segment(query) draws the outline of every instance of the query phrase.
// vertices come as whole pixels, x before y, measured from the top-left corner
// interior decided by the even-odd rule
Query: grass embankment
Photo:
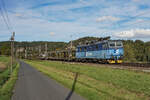
[[[9,65],[10,58],[9,57],[1,56],[0,57],[0,73],[6,69]]]
[[[8,68],[10,59],[9,57],[1,56],[0,59],[0,89],[4,83],[8,80],[9,76],[9,66]]]
[[[17,79],[17,75],[19,67],[19,64],[15,63],[17,64],[14,64],[13,68],[13,72],[11,76],[10,74],[10,70],[9,69],[10,63],[9,65],[10,58],[8,57],[0,57],[0,62],[4,62],[2,63],[6,65],[4,66],[7,66],[4,70],[0,72],[0,100],[10,100],[11,99],[12,91],[12,90]]]
[[[56,80],[61,83],[65,86],[71,89],[72,87],[75,75],[76,72],[80,73],[79,74],[75,88],[75,91],[81,95],[89,100],[150,100],[150,74],[139,72],[137,72],[126,70],[108,68],[101,66],[103,67],[91,67],[91,65],[86,65],[72,64],[59,62],[41,61],[25,61],[30,64],[36,68],[40,71],[44,73],[50,77]]]

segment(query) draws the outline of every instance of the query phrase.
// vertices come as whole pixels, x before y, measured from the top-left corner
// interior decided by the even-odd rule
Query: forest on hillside
[[[150,40],[149,42],[145,42],[140,40],[134,40],[136,41],[130,40],[121,40],[123,41],[124,51],[124,59],[122,59],[126,62],[150,62]],[[41,52],[44,52],[45,50],[45,44],[47,44],[47,49],[48,51],[63,50],[69,46],[70,46],[71,41],[67,43],[68,42],[56,42],[40,41],[26,42],[28,41],[24,42],[15,42],[15,48],[24,48],[31,47],[37,49],[37,48],[41,48]],[[82,37],[84,38],[80,38],[76,40],[73,40],[72,43],[74,47],[75,47],[80,44],[85,43],[88,41],[90,41],[105,40],[110,39],[110,37],[98,38],[100,37]],[[0,55],[8,55],[9,57],[10,53],[10,41],[3,41],[5,42],[0,42]]]

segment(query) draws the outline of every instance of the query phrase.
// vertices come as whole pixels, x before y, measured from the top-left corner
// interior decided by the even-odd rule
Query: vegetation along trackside
[[[19,65],[16,61],[13,66],[13,71],[11,75],[10,72],[10,59],[9,57],[1,56],[0,59],[1,64],[0,62],[1,65],[0,66],[3,65],[1,66],[5,66],[5,68],[3,67],[0,72],[0,100],[11,100],[12,92],[14,85],[17,79],[18,69],[19,69]]]
[[[52,78],[67,87],[71,89],[72,89],[76,74],[74,73],[78,73],[77,81],[75,87],[75,92],[88,99],[87,100],[135,100],[149,100],[150,96],[150,74],[141,72],[137,72],[129,70],[114,69],[106,67],[104,66],[106,65],[96,65],[100,67],[92,67],[92,65],[86,65],[80,64],[59,62],[53,61],[28,61],[30,60],[26,61],[26,62],[45,74],[51,78]]]

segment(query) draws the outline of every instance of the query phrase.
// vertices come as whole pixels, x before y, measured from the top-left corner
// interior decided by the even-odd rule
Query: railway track
[[[73,62],[63,61],[64,63],[79,64],[91,65],[91,67],[107,67],[116,69],[120,69],[125,70],[125,69],[130,70],[141,72],[143,72],[150,73],[150,63],[129,63],[115,64],[106,64],[91,62]]]
[[[80,62],[67,60],[57,59],[53,60],[55,59],[51,59],[51,61],[60,61],[65,63],[78,64],[83,64],[90,65],[94,66],[99,67],[102,65],[102,67],[109,67],[117,69],[125,69],[137,71],[142,71],[143,72],[150,73],[150,63],[128,63],[114,64],[107,64],[109,63],[106,64],[98,62]]]
[[[150,63],[128,63],[114,64],[107,64],[96,62],[79,62],[82,63],[93,64],[97,64],[110,65],[122,66],[131,67],[144,68],[150,68]],[[61,60],[55,60],[57,59],[53,60],[54,61],[59,61],[70,62],[74,62],[79,63],[77,61],[73,61]]]
[[[126,66],[135,67],[139,67],[150,68],[150,63],[123,63],[119,65]]]
[[[109,67],[117,69],[125,69],[137,71],[147,72],[150,73],[150,63],[129,63],[115,64],[102,64],[100,63],[88,62],[89,63],[85,62],[84,63],[82,62],[78,63],[80,62],[72,62],[70,63],[75,63],[82,64],[80,63],[85,64],[99,67],[101,65],[104,67]]]
[[[150,68],[150,63],[128,63],[114,64],[110,64],[106,63],[108,64],[104,63],[96,62],[97,61],[93,62],[88,62],[90,61],[86,62],[78,62],[81,63],[92,64],[96,64],[109,65],[119,66],[123,67],[123,66],[127,67],[131,67],[142,68]],[[57,61],[69,62],[73,62],[78,63],[77,61],[66,60],[60,59],[48,59],[46,60]],[[42,60],[44,60],[43,58]]]
[[[150,68],[150,63],[127,63],[115,64],[117,63],[111,64],[107,64],[95,62],[80,62],[82,63],[86,63],[99,64],[107,65],[111,65],[124,66],[131,67],[144,68]]]

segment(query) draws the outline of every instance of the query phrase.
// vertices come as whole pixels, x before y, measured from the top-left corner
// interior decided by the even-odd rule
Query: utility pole
[[[25,48],[25,58],[26,60],[28,56],[27,55],[27,45]]]
[[[20,49],[21,51],[21,46],[19,44],[19,59],[21,59],[21,52]]]
[[[39,58],[41,54],[41,44],[39,47]]]
[[[69,55],[69,59],[73,58],[72,57],[72,35],[70,36],[71,38],[71,42],[70,49],[69,52],[70,50]]]
[[[71,36],[71,50],[72,48],[72,34]]]
[[[14,41],[15,33],[14,31],[10,39],[11,41],[11,66],[10,71],[11,69],[11,73],[12,75],[13,68],[14,56]]]
[[[47,61],[47,41],[45,44],[45,58]]]
[[[18,58],[18,45],[16,45],[15,48],[15,56],[17,60]]]

